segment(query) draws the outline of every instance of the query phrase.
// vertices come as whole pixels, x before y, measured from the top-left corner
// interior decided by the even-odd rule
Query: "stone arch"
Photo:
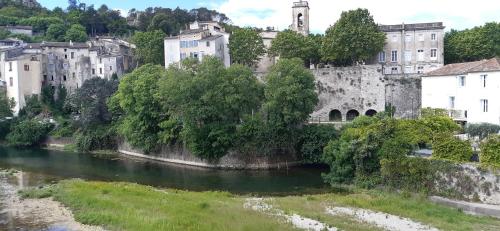
[[[347,121],[351,121],[358,117],[361,114],[357,111],[358,110],[352,109],[348,111],[346,115],[346,119]]]
[[[377,114],[377,111],[373,109],[370,109],[366,111],[365,114],[366,116],[370,116],[371,117]]]
[[[342,121],[342,114],[339,110],[335,109],[331,111],[330,110],[329,117],[329,121],[339,122]]]
[[[297,25],[298,27],[302,27],[304,22],[303,19],[304,18],[302,13],[299,13],[297,16]]]

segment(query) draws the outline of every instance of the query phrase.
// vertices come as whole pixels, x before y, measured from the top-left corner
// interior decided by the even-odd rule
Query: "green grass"
[[[99,225],[111,230],[295,230],[291,225],[263,214],[243,208],[245,198],[234,196],[228,193],[218,192],[192,192],[173,190],[162,190],[151,187],[127,183],[88,182],[77,180],[59,182],[58,190],[54,193],[54,199],[61,202],[72,210],[77,221],[86,224]]]
[[[326,206],[344,206],[369,209],[409,218],[416,221],[433,226],[441,230],[500,230],[500,220],[493,218],[468,215],[456,209],[435,204],[427,200],[425,197],[416,195],[412,196],[404,196],[388,192],[376,191],[359,191],[359,192],[348,194],[327,194],[297,197],[295,196],[277,198],[274,203],[287,211],[292,211],[303,215],[312,217],[344,230],[363,230],[363,226],[355,223],[349,223],[337,218],[327,217],[323,214]]]

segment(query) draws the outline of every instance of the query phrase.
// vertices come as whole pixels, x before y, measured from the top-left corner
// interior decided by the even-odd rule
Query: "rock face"
[[[125,142],[121,142],[118,147],[118,152],[125,155],[165,162],[209,168],[234,169],[264,169],[287,168],[301,164],[295,153],[291,151],[289,152],[270,155],[255,153],[239,153],[235,151],[230,151],[228,154],[216,161],[205,160],[195,156],[185,147],[181,145],[166,145],[162,147],[160,151],[146,154],[140,150],[135,149]]]
[[[392,75],[383,74],[383,65],[360,65],[358,66],[326,68],[321,68],[312,70],[315,77],[317,89],[319,96],[319,102],[315,110],[310,117],[314,120],[318,120],[323,122],[330,121],[347,121],[358,115],[370,115],[377,112],[385,111],[386,108],[392,106],[395,110],[395,116],[399,118],[414,118],[418,116],[419,111],[421,104],[421,81],[418,75],[390,74]]]

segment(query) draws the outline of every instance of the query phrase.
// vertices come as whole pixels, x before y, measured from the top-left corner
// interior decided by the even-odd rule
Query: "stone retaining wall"
[[[199,158],[195,156],[185,147],[181,145],[175,145],[163,146],[160,151],[146,154],[140,150],[134,148],[125,142],[121,142],[118,146],[118,152],[125,155],[158,161],[210,168],[233,169],[267,169],[286,168],[299,165],[301,164],[295,153],[289,153],[270,155],[248,154],[243,154],[232,151],[228,154],[216,161],[210,161]]]

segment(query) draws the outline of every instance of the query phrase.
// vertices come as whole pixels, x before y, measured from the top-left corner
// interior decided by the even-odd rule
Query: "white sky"
[[[447,31],[452,28],[457,29],[462,29],[469,28],[489,22],[493,21],[500,22],[500,0],[389,0],[309,0],[310,12],[310,26],[311,32],[318,33],[322,33],[339,18],[342,11],[359,8],[367,8],[373,16],[377,23],[384,24],[414,23],[440,21],[444,22]],[[221,1],[208,3],[208,7],[212,8],[224,13],[232,20],[235,25],[244,26],[255,26],[263,28],[270,26],[276,27],[280,30],[285,29],[291,24],[292,18],[291,7],[294,0],[225,0]]]

